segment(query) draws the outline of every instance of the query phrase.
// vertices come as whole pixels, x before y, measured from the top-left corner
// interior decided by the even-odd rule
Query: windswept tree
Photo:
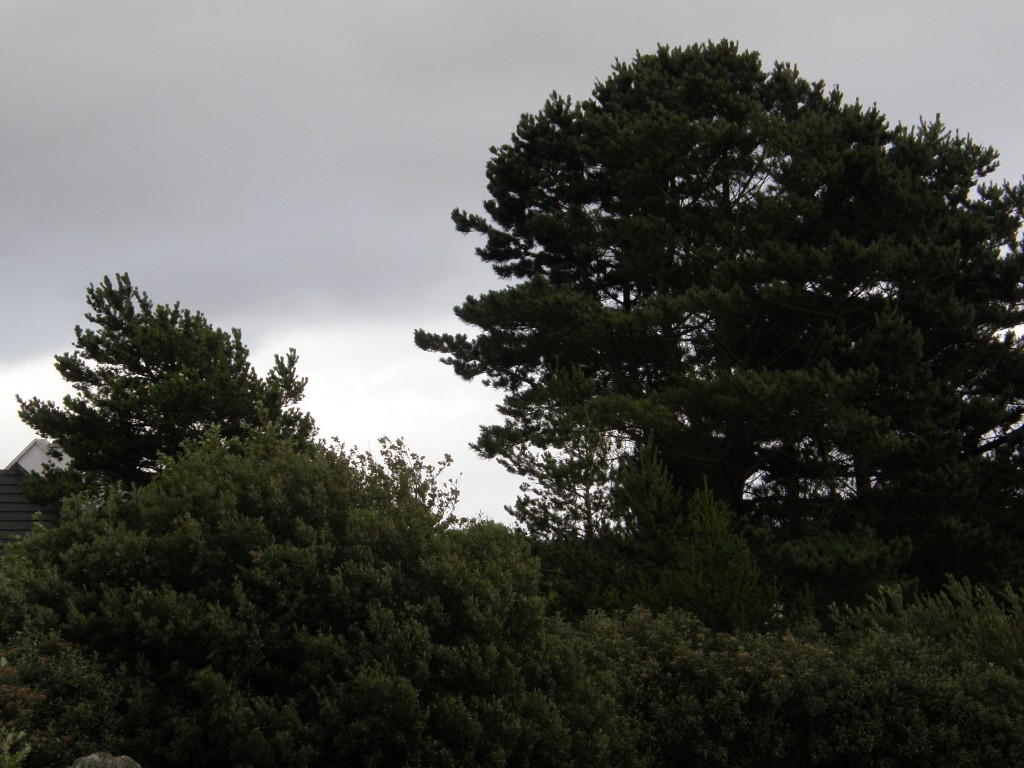
[[[758,55],[726,42],[658,51],[621,64],[581,102],[554,94],[539,113],[523,115],[509,143],[492,150],[483,215],[455,210],[456,229],[484,236],[477,253],[509,285],[466,300],[454,312],[479,332],[474,336],[416,331],[416,342],[467,379],[479,377],[505,392],[502,423],[483,427],[476,448],[515,467],[525,446],[556,451],[567,444],[561,417],[581,412],[578,398],[565,396],[557,383],[579,376],[586,382],[586,430],[657,451],[684,501],[708,484],[715,498],[764,531],[765,557],[792,587],[838,585],[848,594],[886,579],[909,578],[936,587],[946,572],[1022,583],[1021,446],[1024,441],[1024,349],[1015,329],[1024,323],[1024,254],[1020,243],[1023,185],[986,182],[997,167],[997,152],[934,121],[907,128],[780,63],[765,72]]]
[[[108,276],[86,290],[89,311],[84,317],[93,327],[76,327],[74,351],[56,356],[55,368],[75,390],[60,403],[18,397],[21,419],[39,434],[56,441],[62,454],[70,460],[69,471],[111,481],[146,482],[161,465],[161,456],[174,456],[186,441],[198,439],[213,426],[227,439],[251,429],[270,427],[301,443],[312,441],[316,430],[311,416],[299,409],[306,381],[295,373],[298,357],[294,349],[278,357],[265,379],[255,373],[238,329],[227,332],[212,326],[203,314],[173,305],[156,304],[133,284],[127,274],[118,274],[113,282]]]

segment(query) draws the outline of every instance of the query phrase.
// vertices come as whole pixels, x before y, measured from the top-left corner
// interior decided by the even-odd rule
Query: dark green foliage
[[[24,733],[19,731],[12,731],[0,725],[0,768],[17,768],[23,764],[27,756],[31,751],[31,746],[26,742]]]
[[[640,604],[657,611],[678,607],[691,612],[711,628],[723,630],[760,630],[781,616],[778,588],[760,567],[733,511],[715,499],[709,488],[699,491],[684,506],[665,468],[653,450],[647,448],[620,465],[610,504],[624,510],[619,527],[612,529],[605,526],[600,535],[588,539],[563,532],[535,543],[535,550],[547,567],[546,577],[554,607],[578,618],[590,609],[621,610]]]
[[[690,547],[673,577],[658,586],[668,607],[660,613],[589,614],[576,627],[546,615],[537,561],[528,556],[526,538],[491,522],[454,526],[446,513],[453,497],[437,481],[436,470],[397,446],[384,449],[384,463],[324,449],[300,452],[276,435],[225,441],[214,435],[189,447],[149,484],[96,506],[81,498],[67,501],[63,525],[9,546],[0,564],[0,631],[8,639],[8,666],[0,669],[0,700],[7,727],[30,734],[29,766],[67,765],[66,756],[102,748],[135,755],[144,766],[513,765],[648,768],[664,766],[1024,766],[1024,680],[1020,638],[1024,593],[993,594],[965,583],[951,583],[935,597],[905,603],[892,591],[863,608],[836,612],[829,634],[811,626],[778,633],[718,632],[672,604],[690,601],[728,625],[750,621],[750,558],[723,507],[704,492],[693,500],[679,540]],[[719,594],[692,589],[713,572]]]
[[[175,455],[185,441],[197,439],[214,426],[226,438],[271,425],[298,442],[310,442],[316,430],[310,416],[298,409],[306,381],[296,376],[296,351],[275,358],[275,365],[264,380],[254,372],[237,328],[229,333],[211,326],[202,313],[167,305],[156,305],[123,274],[114,281],[107,277],[86,291],[90,311],[85,316],[92,328],[75,327],[75,351],[56,356],[56,369],[75,391],[58,403],[19,399],[21,419],[39,434],[54,440],[70,461],[70,475],[52,477],[50,488],[41,493],[59,499],[92,478],[137,483],[150,479],[166,457]]]
[[[592,394],[586,381],[577,374],[557,375],[551,387],[577,403],[573,409],[551,410],[543,414],[544,433],[557,436],[558,450],[553,450],[543,439],[529,440],[511,447],[511,454],[506,457],[496,452],[499,461],[509,470],[523,475],[525,480],[519,489],[523,492],[513,507],[506,508],[532,537],[543,539],[581,539],[587,549],[592,549],[600,538],[613,532],[617,459],[624,449],[589,419],[587,405]]]
[[[464,301],[455,314],[480,332],[474,337],[416,331],[416,342],[468,379],[479,376],[506,393],[501,409],[505,422],[483,427],[477,448],[529,476],[536,451],[574,448],[566,423],[635,449],[653,445],[684,500],[709,483],[715,497],[759,530],[761,565],[775,572],[788,602],[809,587],[819,602],[862,598],[881,584],[915,580],[927,590],[939,587],[947,571],[989,583],[1024,583],[1020,557],[1024,533],[1018,517],[1024,402],[1024,346],[1013,330],[1024,322],[1024,258],[1019,237],[1024,187],[985,183],[997,165],[997,153],[933,122],[907,129],[780,64],[766,73],[758,56],[725,42],[656,52],[622,64],[582,102],[553,95],[539,113],[524,115],[509,143],[493,150],[484,215],[455,211],[456,228],[485,238],[477,253],[510,285]],[[528,526],[536,518],[530,508],[518,508]],[[566,379],[584,382],[567,392]]]
[[[778,592],[773,582],[764,575],[739,527],[735,513],[726,505],[716,500],[709,487],[697,491],[685,506],[666,468],[654,450],[650,446],[622,465],[616,499],[624,517],[623,548],[634,569],[633,604],[641,604],[656,610],[672,607],[687,609],[714,630],[755,630],[764,628],[779,611]]]
[[[656,617],[638,609],[621,621],[594,615],[581,626],[616,677],[614,685],[627,737],[634,743],[633,766],[801,767],[806,766],[937,766],[1024,765],[1024,685],[1005,666],[988,664],[981,655],[952,653],[937,639],[882,630],[840,632],[836,640],[809,629],[794,635],[715,634],[687,614],[669,611]]]
[[[2,559],[0,619],[2,634],[52,631],[101,664],[117,706],[105,727],[117,738],[113,746],[152,768],[163,766],[462,765],[572,765],[600,761],[610,747],[591,733],[612,726],[611,700],[588,681],[581,644],[568,627],[545,616],[537,566],[521,537],[489,522],[453,529],[447,518],[452,497],[436,481],[436,471],[395,445],[384,451],[385,463],[324,449],[299,451],[276,435],[226,441],[216,434],[183,450],[151,483],[129,493],[111,495],[100,508],[83,497],[66,501],[60,526],[12,546]],[[100,733],[89,733],[75,745],[100,741]]]
[[[31,748],[31,756],[24,764],[41,766],[70,765],[78,757],[104,748],[116,739],[110,729],[114,719],[116,695],[104,670],[93,654],[60,638],[55,632],[41,633],[30,629],[16,634],[3,646],[0,667],[0,710],[4,724],[16,731],[25,733]]]
[[[958,581],[950,579],[942,590],[934,595],[907,602],[896,589],[883,590],[863,607],[834,609],[832,619],[838,628],[838,635],[848,643],[865,634],[886,634],[901,638],[911,645],[924,642],[940,646],[955,664],[974,662],[998,666],[1024,681],[1024,593],[1006,588],[997,594],[975,586],[966,580]]]
[[[778,608],[778,591],[762,572],[745,540],[736,530],[735,516],[727,506],[716,501],[709,489],[696,493],[678,527],[678,534],[667,543],[670,550],[664,566],[656,571],[657,598],[645,602],[656,607],[682,607],[694,613],[700,620],[713,629],[756,630],[766,627]]]
[[[115,710],[115,694],[101,664],[90,654],[50,633],[44,634],[29,630],[16,634],[0,652],[0,716],[5,727],[16,733],[23,733],[30,748],[30,757],[22,763],[34,766],[66,766],[83,754],[106,748],[116,740],[110,728]]]

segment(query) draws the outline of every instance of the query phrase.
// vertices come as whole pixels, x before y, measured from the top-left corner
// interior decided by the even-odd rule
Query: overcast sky
[[[616,61],[657,47],[729,38],[761,53],[767,68],[776,59],[795,63],[806,78],[838,85],[849,100],[874,103],[896,123],[941,116],[947,124],[1001,150],[1001,176],[1017,182],[1024,173],[1024,104],[1017,85],[1024,68],[1024,4],[1018,0],[771,1],[605,0],[332,0],[0,0],[0,455],[2,467],[34,436],[17,418],[14,394],[59,398],[65,390],[52,368],[53,355],[71,348],[88,283],[124,271],[156,300],[201,310],[219,327],[240,327],[259,371],[269,369],[274,354],[295,346],[309,383],[306,403],[326,435],[365,449],[380,435],[403,436],[413,449],[432,458],[451,453],[462,476],[462,514],[497,516],[515,497],[518,480],[467,450],[480,424],[494,421],[496,394],[462,379],[412,344],[413,329],[460,330],[450,310],[457,303],[498,284],[473,253],[475,241],[455,233],[449,217],[452,207],[478,209],[486,194],[484,172],[490,146],[506,142],[521,113],[538,111],[551,91],[584,98]]]

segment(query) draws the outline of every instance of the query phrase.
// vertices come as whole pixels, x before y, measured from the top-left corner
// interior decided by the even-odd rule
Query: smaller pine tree
[[[766,578],[738,525],[737,517],[727,505],[717,500],[707,484],[690,498],[685,515],[679,515],[681,500],[666,468],[653,447],[639,452],[634,462],[622,471],[619,500],[624,505],[627,525],[631,531],[630,542],[637,564],[637,601],[659,610],[675,607],[689,610],[711,628],[724,630],[755,630],[764,627],[778,609],[779,591],[774,581]]]

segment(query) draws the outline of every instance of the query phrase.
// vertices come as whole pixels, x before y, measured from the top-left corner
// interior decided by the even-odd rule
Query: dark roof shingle
[[[21,487],[26,474],[17,468],[0,470],[0,542],[24,535],[31,531],[36,513],[40,513],[40,521],[48,528],[56,524],[57,514],[55,509],[29,503],[22,494]]]

